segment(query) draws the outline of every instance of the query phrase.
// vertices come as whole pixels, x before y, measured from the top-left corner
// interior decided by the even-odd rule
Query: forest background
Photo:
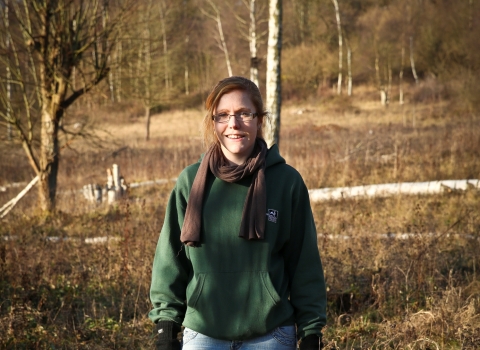
[[[39,211],[35,193],[31,192],[0,222],[0,343],[2,348],[152,348],[148,293],[151,264],[168,197],[174,182],[130,189],[128,197],[113,206],[91,206],[78,191],[86,183],[105,183],[105,169],[117,162],[127,182],[174,178],[203,151],[198,131],[203,112],[202,104],[211,86],[229,74],[249,76],[253,64],[258,66],[260,90],[265,93],[268,7],[267,0],[256,0],[257,55],[252,61],[249,3],[238,1],[139,1],[127,8],[122,1],[112,2],[99,18],[102,26],[116,18],[115,42],[98,56],[89,51],[92,62],[102,57],[110,69],[101,70],[102,78],[65,111],[59,130],[61,160],[58,172],[57,210],[48,214]],[[282,122],[280,148],[287,161],[301,172],[309,188],[348,186],[378,183],[451,179],[480,178],[480,86],[480,1],[476,0],[338,0],[342,39],[341,52],[335,0],[284,0],[283,4],[282,59]],[[474,349],[480,347],[480,301],[479,260],[480,210],[478,190],[447,189],[440,195],[354,199],[312,204],[328,286],[329,317],[324,339],[330,349]],[[16,51],[25,85],[15,84],[12,38],[7,36],[6,25],[16,22],[12,14],[6,22],[5,9],[9,1],[2,1],[1,76],[0,169],[1,205],[17,193],[11,183],[27,183],[36,175],[17,126],[24,129],[33,151],[39,147],[41,114],[34,67],[28,53],[35,41]],[[67,91],[79,90],[96,70],[80,63],[71,73]],[[93,237],[107,237],[106,244],[90,245]],[[18,125],[8,122],[14,112]]]

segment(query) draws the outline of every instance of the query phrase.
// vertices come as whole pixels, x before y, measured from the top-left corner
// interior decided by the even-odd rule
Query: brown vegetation
[[[150,143],[142,137],[143,120],[132,113],[106,113],[105,108],[90,112],[104,114],[102,129],[111,131],[111,144],[102,149],[80,141],[64,152],[59,175],[59,214],[47,217],[35,214],[34,194],[27,195],[0,225],[0,348],[70,348],[93,349],[118,348],[152,348],[151,325],[147,317],[150,306],[148,295],[152,259],[172,182],[164,185],[131,189],[128,198],[114,207],[91,207],[76,190],[88,182],[105,182],[105,169],[114,162],[119,164],[128,182],[175,177],[184,166],[197,160],[202,148],[197,126],[203,113],[197,110],[166,112],[153,116]],[[324,333],[328,349],[477,349],[480,345],[480,288],[478,252],[480,248],[480,193],[474,190],[434,195],[342,200],[312,204],[328,287],[328,326]],[[480,120],[476,114],[464,114],[448,103],[430,103],[384,108],[370,101],[371,90],[365,89],[356,98],[347,100],[332,96],[300,105],[292,104],[284,107],[281,137],[281,152],[290,164],[298,169],[310,188],[406,181],[423,181],[439,179],[480,178]],[[2,182],[28,181],[32,176],[25,158],[13,151],[9,157],[2,157],[0,167]],[[89,244],[84,239],[103,236],[113,238],[106,244]],[[0,195],[1,204],[14,195],[17,190],[10,189]],[[51,236],[59,237],[57,241],[48,240]]]

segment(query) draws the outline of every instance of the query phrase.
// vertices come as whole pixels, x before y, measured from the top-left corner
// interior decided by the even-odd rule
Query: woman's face
[[[258,116],[250,121],[238,121],[232,115],[227,123],[218,123],[214,121],[214,129],[217,137],[220,142],[221,148],[224,155],[231,164],[243,164],[253,151],[258,130],[260,126]],[[213,114],[226,113],[230,115],[236,114],[240,112],[255,113],[259,112],[255,108],[248,94],[239,90],[235,90],[226,94],[221,97]]]

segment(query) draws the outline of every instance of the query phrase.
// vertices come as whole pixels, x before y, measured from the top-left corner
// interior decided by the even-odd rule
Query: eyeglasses
[[[220,113],[212,116],[212,119],[216,121],[214,122],[221,123],[228,123],[230,119],[230,117],[234,116],[236,120],[239,121],[247,122],[253,120],[256,116],[257,118],[257,113],[241,112],[237,112],[239,113],[231,114],[231,115],[227,113]]]

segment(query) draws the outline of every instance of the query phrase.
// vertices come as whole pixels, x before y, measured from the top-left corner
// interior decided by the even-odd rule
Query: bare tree
[[[114,1],[100,0],[83,1],[63,0],[54,1],[25,0],[10,2],[1,1],[0,6],[8,9],[15,19],[14,25],[2,26],[2,31],[16,34],[12,39],[10,50],[2,59],[5,65],[16,72],[15,82],[20,99],[24,101],[21,106],[13,106],[10,118],[2,113],[2,117],[16,132],[35,172],[39,177],[39,205],[42,210],[51,211],[55,209],[55,203],[61,146],[60,133],[69,133],[64,124],[65,112],[74,102],[90,91],[108,76],[109,68],[109,55],[116,42],[118,26],[123,23],[124,16],[132,4],[129,0],[115,2],[115,7],[108,7]],[[78,88],[72,84],[72,75],[74,67],[83,82],[82,87]],[[107,22],[104,11],[110,11],[111,20]],[[40,134],[40,143],[35,142],[34,138],[36,134]],[[2,96],[1,101],[4,105],[9,102]],[[38,115],[40,122],[35,121]]]
[[[218,29],[218,33],[219,37],[217,39],[219,48],[224,52],[227,67],[228,75],[231,76],[233,75],[227,46],[225,41],[222,24],[221,20],[220,11],[216,5],[211,0],[207,0],[214,12],[213,15],[206,11],[200,8],[203,14],[216,22]]]
[[[268,43],[267,60],[266,93],[266,105],[267,109],[270,113],[270,117],[269,121],[266,125],[265,131],[265,139],[268,145],[279,144],[279,138],[281,114],[281,58],[282,36],[282,0],[270,0],[269,7],[269,30]]]

